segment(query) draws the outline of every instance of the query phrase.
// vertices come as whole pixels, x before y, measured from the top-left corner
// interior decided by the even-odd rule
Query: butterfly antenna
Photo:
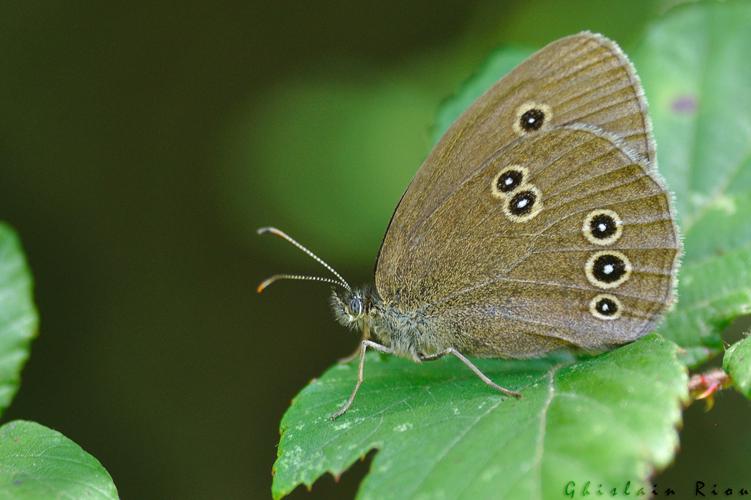
[[[280,274],[272,276],[261,282],[257,288],[257,292],[260,293],[266,288],[274,282],[278,280],[302,280],[317,281],[335,284],[348,290],[352,290],[350,286],[342,276],[324,261],[307,248],[279,229],[272,227],[262,227],[257,230],[258,234],[270,233],[279,237],[289,242],[312,258],[333,274],[338,280],[327,278],[312,276],[300,275]]]

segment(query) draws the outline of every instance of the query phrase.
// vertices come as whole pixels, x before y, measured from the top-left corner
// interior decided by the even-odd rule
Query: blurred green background
[[[583,29],[603,32],[628,49],[638,44],[644,26],[677,2],[629,1],[267,2],[88,2],[40,0],[0,3],[0,217],[14,226],[22,238],[35,278],[41,326],[18,396],[5,417],[34,419],[66,434],[104,463],[124,498],[268,498],[279,420],[292,397],[305,383],[355,347],[358,338],[332,323],[326,287],[308,283],[282,283],[257,296],[255,285],[272,272],[320,272],[315,263],[280,240],[255,236],[257,226],[277,224],[330,261],[351,283],[370,281],[376,252],[395,204],[428,150],[430,126],[440,104],[502,43],[534,48]],[[688,410],[677,463],[654,480],[659,484],[693,484],[694,480],[747,487],[751,440],[745,428],[751,404],[733,393],[721,394],[716,409],[707,414],[697,405]],[[324,477],[311,493],[298,490],[293,498],[351,498],[368,461],[339,480]]]

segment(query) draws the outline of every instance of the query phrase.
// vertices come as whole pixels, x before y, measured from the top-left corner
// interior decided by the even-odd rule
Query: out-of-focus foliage
[[[725,353],[723,360],[723,368],[729,374],[736,389],[747,397],[751,399],[751,337],[748,337],[732,345]]]
[[[0,414],[9,405],[19,386],[21,369],[28,357],[30,343],[37,330],[37,316],[32,299],[32,279],[17,237],[11,228],[0,222]]]
[[[735,317],[751,312],[751,226],[748,222],[751,211],[751,114],[738,111],[751,108],[751,66],[746,64],[751,48],[751,4],[745,2],[707,3],[679,7],[658,24],[648,29],[645,39],[635,54],[635,62],[645,87],[653,120],[658,152],[658,166],[673,191],[684,237],[685,252],[679,280],[678,304],[659,331],[686,349],[685,361],[693,364],[706,359],[710,351],[717,352],[721,346],[720,335]]]
[[[69,499],[113,500],[118,498],[117,490],[108,473],[96,459],[87,453],[79,446],[58,432],[33,422],[23,421],[13,421],[0,426],[0,498],[22,500]]]
[[[0,498],[26,499],[31,500],[47,498],[73,498],[112,499],[117,498],[117,491],[109,475],[99,462],[61,434],[33,422],[23,421],[14,421],[0,426]],[[36,334],[38,319],[32,296],[32,279],[17,237],[11,228],[0,222],[0,410],[6,408],[19,387],[21,368],[28,357],[31,338]]]

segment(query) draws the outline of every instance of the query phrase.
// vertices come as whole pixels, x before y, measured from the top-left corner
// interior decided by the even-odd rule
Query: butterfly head
[[[260,293],[275,281],[282,280],[300,280],[324,282],[335,285],[331,299],[331,304],[337,319],[342,325],[355,329],[363,329],[370,314],[372,305],[376,296],[372,288],[352,289],[343,277],[319,257],[281,230],[271,227],[266,227],[258,230],[259,234],[269,233],[284,239],[314,259],[332,274],[332,278],[317,276],[282,274],[274,275],[260,283],[256,291]]]
[[[339,323],[353,329],[361,330],[365,322],[369,321],[370,317],[374,313],[375,295],[371,287],[362,287],[364,288],[351,290],[343,289],[334,289],[331,298],[331,305],[336,318]]]

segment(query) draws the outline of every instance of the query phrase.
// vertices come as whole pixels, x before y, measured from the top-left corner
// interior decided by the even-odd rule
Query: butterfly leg
[[[420,358],[425,361],[430,361],[438,359],[446,355],[451,354],[460,360],[481,379],[484,383],[508,396],[510,396],[518,399],[523,396],[518,392],[510,390],[496,384],[488,377],[475,365],[467,358],[457,350],[453,348],[448,348],[443,351],[429,355],[420,355]]]
[[[337,362],[341,364],[347,364],[349,363],[358,357],[360,352],[360,348],[358,347],[350,354],[344,357],[338,359]]]
[[[359,358],[360,356],[357,382],[347,402],[338,409],[335,413],[330,416],[332,420],[337,418],[345,413],[351,406],[362,383],[364,378],[364,367],[366,350],[369,347],[383,353],[392,354],[393,350],[390,348],[369,340],[362,340],[359,352]]]
[[[358,346],[352,353],[345,357],[338,359],[338,363],[343,364],[347,364],[355,359],[359,356],[360,352],[360,346]],[[369,333],[369,329],[366,324],[363,330],[361,341],[368,340],[370,337]]]

